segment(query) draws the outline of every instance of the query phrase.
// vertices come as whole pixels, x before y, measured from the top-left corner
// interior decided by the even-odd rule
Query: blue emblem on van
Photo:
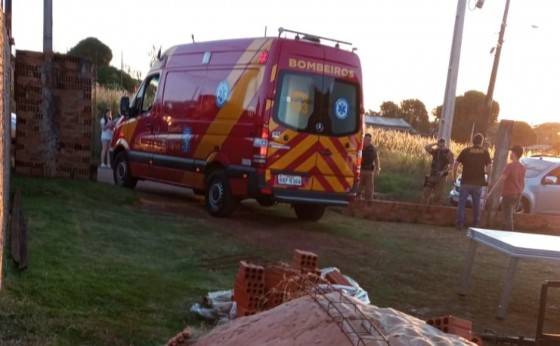
[[[338,119],[342,120],[347,118],[349,114],[349,105],[348,101],[344,98],[338,98],[335,103],[334,107],[335,109],[334,110],[335,114]]]
[[[216,102],[217,106],[221,108],[228,101],[230,94],[230,88],[229,83],[225,80],[219,83],[216,90]]]

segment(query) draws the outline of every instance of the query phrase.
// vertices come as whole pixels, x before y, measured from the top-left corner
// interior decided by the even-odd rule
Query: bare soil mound
[[[193,341],[195,346],[214,345],[245,346],[250,345],[292,346],[297,345],[365,345],[418,346],[477,345],[458,336],[444,333],[438,329],[431,326],[422,320],[390,308],[381,308],[366,304],[341,292],[332,292],[327,294],[307,295],[254,315],[239,318],[215,328],[209,333]]]

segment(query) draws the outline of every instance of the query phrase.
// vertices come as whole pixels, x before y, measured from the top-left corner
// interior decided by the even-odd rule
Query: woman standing
[[[112,114],[111,110],[107,108],[104,112],[102,117],[100,121],[101,131],[101,141],[102,145],[101,156],[101,168],[110,168],[109,149],[110,143],[112,139],[114,126],[114,122],[112,118]]]

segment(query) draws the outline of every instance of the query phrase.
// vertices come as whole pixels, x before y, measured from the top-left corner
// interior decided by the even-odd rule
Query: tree
[[[534,130],[537,135],[537,142],[540,144],[551,144],[560,142],[560,123],[548,123],[544,123],[536,126],[535,125]]]
[[[486,95],[478,91],[472,90],[466,92],[464,95],[456,97],[454,114],[451,135],[452,139],[459,142],[469,142],[473,133],[481,132],[485,135],[486,129],[497,121],[500,109],[499,104],[495,101],[492,102],[492,111],[489,119],[487,118],[485,105],[486,101]],[[434,111],[434,115],[439,121],[441,117],[441,106]]]
[[[537,140],[537,136],[535,132],[528,123],[524,122],[516,121],[514,123],[511,144],[517,144],[523,146],[527,146],[531,145],[536,144]]]
[[[100,66],[97,72],[98,80],[99,84],[111,89],[117,89],[121,87],[130,92],[134,90],[137,85],[139,84],[137,80],[134,80],[130,75],[123,71],[118,69],[113,66]]]
[[[430,133],[430,126],[428,114],[425,106],[420,100],[416,99],[408,99],[401,101],[400,107],[400,113],[401,117],[409,123],[413,127],[422,133]]]
[[[96,38],[92,37],[88,37],[80,42],[69,50],[67,54],[89,59],[94,63],[97,68],[97,82],[106,88],[115,89],[123,88],[131,93],[139,83],[139,81],[132,78],[129,74],[110,65],[113,55],[110,48]]]
[[[106,45],[100,41],[96,38],[92,37],[89,37],[79,42],[76,46],[75,46],[68,51],[68,54],[76,56],[81,57],[89,58],[98,68],[102,66],[109,66],[110,63],[113,57],[111,49]]]
[[[380,116],[385,117],[395,118],[399,118],[400,116],[400,111],[399,106],[395,103],[391,101],[385,101],[381,104],[380,109]]]

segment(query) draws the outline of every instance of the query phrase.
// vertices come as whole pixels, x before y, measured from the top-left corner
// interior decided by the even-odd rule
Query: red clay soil
[[[472,345],[476,344],[458,336],[445,333],[429,325],[424,321],[390,308],[380,308],[373,305],[367,305],[353,298],[338,292],[332,292],[325,295],[307,295],[254,315],[238,318],[214,329],[196,340],[189,340],[188,345],[202,346],[211,345],[245,346],[250,345],[292,346],[297,345],[366,345],[417,346]]]

